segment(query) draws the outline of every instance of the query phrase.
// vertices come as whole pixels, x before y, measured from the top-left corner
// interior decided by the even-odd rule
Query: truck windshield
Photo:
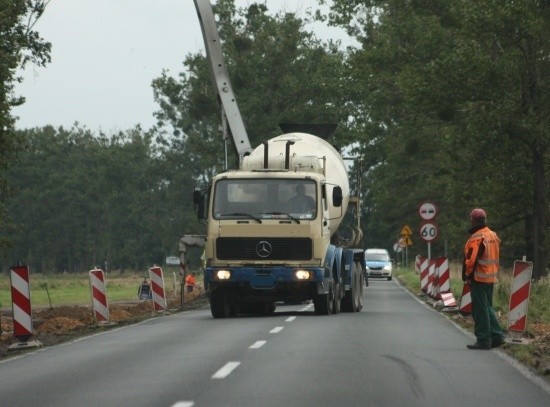
[[[263,179],[222,179],[216,182],[214,192],[214,199],[212,211],[214,219],[244,219],[248,218],[306,220],[315,219],[317,215],[317,189],[315,181],[308,179],[276,179],[267,178]]]

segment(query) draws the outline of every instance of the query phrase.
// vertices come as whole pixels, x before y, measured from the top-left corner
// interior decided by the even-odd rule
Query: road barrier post
[[[155,312],[167,312],[167,305],[165,293],[164,280],[162,268],[157,266],[154,266],[149,269],[152,292],[153,306]]]
[[[13,318],[14,336],[20,341],[8,347],[9,350],[41,346],[40,341],[28,341],[33,333],[32,311],[30,293],[30,275],[28,266],[12,266],[10,270],[11,291]]]
[[[513,279],[511,288],[511,292],[509,304],[508,323],[508,330],[513,336],[512,340],[516,342],[523,342],[520,338],[524,332],[526,327],[528,306],[530,291],[533,266],[532,262],[522,261],[515,261],[513,269]]]
[[[89,275],[92,299],[92,307],[94,316],[96,323],[102,325],[109,324],[109,311],[106,288],[105,274],[103,270],[98,268],[96,268],[89,271]]]

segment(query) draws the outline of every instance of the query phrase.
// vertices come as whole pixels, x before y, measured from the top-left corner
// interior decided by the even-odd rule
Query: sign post
[[[438,235],[438,228],[436,224],[432,219],[437,215],[437,207],[431,202],[425,202],[420,205],[418,211],[419,215],[424,222],[421,226],[419,232],[420,236],[423,240],[427,242],[428,250],[428,259],[431,259],[431,241],[435,240]]]
[[[412,241],[410,236],[412,235],[412,230],[409,225],[404,225],[402,228],[400,233],[401,239],[398,240],[402,241],[402,248],[405,248],[405,265],[407,268],[408,264],[408,246],[412,245]]]

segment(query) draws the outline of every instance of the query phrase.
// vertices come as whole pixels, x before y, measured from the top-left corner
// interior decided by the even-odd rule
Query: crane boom
[[[209,0],[194,0],[202,31],[208,60],[210,66],[211,78],[220,100],[227,122],[239,159],[239,163],[241,164],[245,155],[248,155],[252,149],[236,100],[230,81],[227,69],[224,62],[220,39],[212,8]]]

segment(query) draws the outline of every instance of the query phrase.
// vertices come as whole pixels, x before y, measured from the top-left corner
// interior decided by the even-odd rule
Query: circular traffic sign
[[[430,242],[436,239],[438,235],[438,228],[436,224],[432,222],[426,222],[421,225],[419,232],[420,236],[424,241],[429,242]]]
[[[426,202],[421,204],[418,210],[418,212],[421,218],[425,220],[429,220],[433,219],[436,215],[437,213],[437,209],[435,205],[431,202]]]

